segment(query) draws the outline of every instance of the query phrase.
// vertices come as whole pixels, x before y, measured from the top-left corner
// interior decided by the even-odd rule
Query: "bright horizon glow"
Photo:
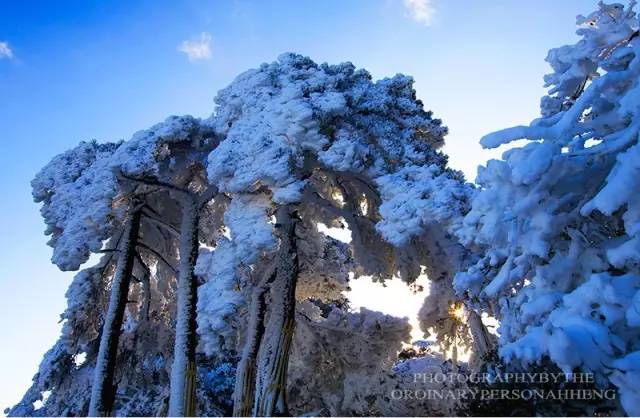
[[[2,189],[0,257],[0,292],[4,297],[0,319],[3,354],[0,358],[0,410],[15,404],[27,389],[44,353],[54,344],[60,332],[59,315],[65,307],[64,294],[74,273],[58,271],[49,261],[52,253],[43,234],[44,224],[31,197],[29,183],[37,171],[55,155],[87,139],[106,141],[125,139],[175,113],[206,117],[213,111],[212,97],[243,71],[274,60],[282,52],[293,51],[310,56],[314,61],[334,63],[350,61],[379,79],[400,72],[414,76],[418,96],[450,130],[444,150],[450,157],[450,165],[474,180],[477,166],[501,154],[501,150],[483,151],[477,142],[481,136],[495,130],[529,122],[538,115],[538,100],[544,92],[542,76],[550,70],[544,60],[548,49],[576,41],[574,16],[595,10],[597,1],[571,0],[526,0],[516,3],[495,0],[480,2],[453,0],[412,1],[407,3],[430,5],[429,26],[413,19],[403,0],[368,0],[308,2],[238,0],[166,2],[152,0],[95,2],[72,0],[64,2],[6,0],[0,18],[0,41],[5,47],[0,64],[0,121],[3,151],[0,155],[0,185]],[[195,60],[177,49],[186,41],[196,42]],[[399,306],[406,302],[392,290],[383,296]],[[377,307],[375,288],[369,297],[357,303]]]
[[[390,280],[383,283],[375,282],[369,277],[364,277],[349,280],[350,291],[344,293],[349,298],[351,309],[356,312],[361,308],[382,312],[389,315],[408,318],[411,326],[411,337],[413,342],[424,338],[417,319],[417,314],[425,298],[429,294],[427,276],[421,275],[414,284],[423,287],[423,291],[414,292],[411,287],[399,279]]]

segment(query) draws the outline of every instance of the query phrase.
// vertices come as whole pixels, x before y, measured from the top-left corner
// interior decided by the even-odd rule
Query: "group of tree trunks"
[[[286,382],[288,362],[295,326],[295,292],[299,269],[295,229],[300,228],[296,208],[290,204],[276,209],[276,231],[280,241],[278,252],[253,291],[246,341],[237,370],[234,397],[234,416],[262,416],[287,415]],[[172,370],[168,416],[196,416],[196,348],[198,343],[196,328],[197,279],[194,270],[199,248],[198,229],[201,208],[214,195],[202,196],[183,192],[179,253],[176,332]],[[119,340],[136,259],[138,259],[139,232],[142,218],[142,203],[132,207],[125,222],[119,245],[114,251],[118,254],[116,270],[112,282],[108,308],[105,317],[94,376],[89,411],[90,416],[112,416],[118,388],[114,382]]]

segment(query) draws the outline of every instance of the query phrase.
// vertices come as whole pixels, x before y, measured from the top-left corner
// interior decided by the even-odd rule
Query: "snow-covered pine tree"
[[[355,70],[352,64],[318,65],[304,57],[287,53],[274,62],[243,74],[218,95],[216,113],[204,122],[190,117],[172,117],[118,145],[81,144],[73,156],[63,156],[35,181],[45,217],[54,235],[54,260],[66,269],[77,269],[92,252],[108,251],[99,265],[78,275],[70,293],[63,338],[45,358],[32,388],[14,413],[35,412],[30,404],[49,389],[53,393],[38,414],[86,414],[86,394],[72,399],[73,410],[62,407],[94,368],[97,379],[107,374],[95,364],[105,357],[119,383],[112,405],[104,406],[104,395],[92,402],[94,413],[195,415],[195,394],[217,393],[208,382],[229,381],[236,368],[235,414],[287,414],[288,366],[294,340],[294,325],[301,319],[309,329],[336,326],[340,332],[373,333],[389,328],[388,347],[398,347],[406,337],[406,322],[371,313],[349,314],[346,293],[350,277],[371,276],[381,281],[399,277],[410,284],[425,270],[433,282],[431,299],[440,303],[424,315],[425,328],[435,328],[434,321],[455,299],[450,289],[451,272],[465,260],[466,253],[444,230],[455,227],[467,207],[471,190],[460,174],[447,168],[446,157],[437,151],[447,130],[416,100],[411,78],[400,75],[373,83],[367,71]],[[198,290],[198,328],[204,353],[201,387],[196,391],[196,338],[195,333],[196,273],[206,281]],[[109,286],[119,275],[129,281],[110,299],[127,302],[121,317],[106,322]],[[378,404],[374,409],[356,388],[341,405],[324,404],[327,409],[347,411],[352,400],[362,414],[391,407]],[[372,356],[363,368],[379,371],[389,367],[397,358],[392,349],[388,355]],[[112,265],[135,234],[134,257],[124,261],[126,276]],[[343,243],[325,234],[320,226],[346,230],[352,238]],[[113,339],[100,350],[97,345],[100,327],[112,330]],[[70,366],[82,340],[86,361],[75,369]],[[308,318],[297,308],[297,300],[323,312]],[[139,215],[139,233],[128,235],[130,220]],[[327,352],[350,354],[337,340]],[[372,376],[368,390],[385,390]],[[312,380],[309,367],[295,376]],[[115,345],[119,359],[103,354]],[[199,411],[217,412],[216,407],[200,406]],[[450,330],[436,327],[439,337]],[[64,379],[66,387],[48,376]],[[198,250],[202,242],[211,250]],[[170,385],[167,371],[172,362]]]
[[[158,188],[167,192],[181,206],[181,217],[178,241],[179,254],[176,320],[175,341],[171,374],[169,409],[170,416],[194,416],[196,411],[196,353],[197,341],[196,326],[197,280],[194,271],[200,245],[199,233],[200,217],[203,210],[217,195],[217,188],[209,185],[205,179],[206,157],[216,143],[212,130],[194,117],[172,117],[148,130],[137,133],[115,153],[113,167],[119,177],[136,184],[143,185],[147,192],[152,193]]]
[[[175,280],[176,270],[182,272],[191,291],[196,286],[192,272],[199,245],[196,234],[200,210],[213,196],[214,189],[207,189],[201,178],[207,152],[211,149],[212,139],[196,119],[189,117],[172,117],[148,130],[140,132],[124,144],[81,143],[78,147],[57,157],[39,173],[33,183],[35,200],[44,202],[42,213],[53,236],[50,243],[54,248],[53,261],[65,270],[74,269],[87,260],[91,252],[106,252],[117,255],[117,269],[108,269],[110,264],[101,261],[102,271],[112,273],[103,278],[105,283],[111,278],[111,300],[106,315],[97,314],[98,306],[93,306],[92,316],[103,320],[102,341],[94,358],[87,359],[95,368],[90,411],[96,416],[113,410],[116,387],[113,383],[121,329],[125,318],[130,322],[133,310],[125,311],[130,295],[129,283],[132,278],[140,283],[140,298],[137,311],[138,325],[147,323],[151,312],[152,282],[163,291],[152,293],[173,298],[171,285],[159,283],[158,278]],[[190,323],[185,328],[195,339],[195,302],[183,297],[183,305],[192,306]],[[175,267],[179,244],[184,242],[182,252],[188,254],[178,268]],[[64,332],[82,333],[83,329],[70,324],[68,319]],[[106,286],[94,282],[93,290],[97,294]],[[77,305],[73,294],[69,294],[69,307]],[[155,274],[151,278],[150,263],[155,263]],[[162,362],[169,360],[170,353],[162,353]],[[189,346],[195,360],[195,342]],[[178,229],[181,218],[188,228]],[[211,216],[207,225],[215,224],[215,217]],[[114,243],[101,247],[107,239]],[[154,322],[166,322],[159,316]],[[138,341],[137,335],[133,340],[135,345]],[[183,213],[194,214],[187,217]]]
[[[112,237],[116,230],[120,230],[120,237],[115,247],[108,249],[119,253],[116,271],[112,281],[112,292],[108,310],[105,316],[101,342],[96,362],[96,370],[103,370],[94,379],[92,399],[105,399],[106,407],[111,408],[115,392],[112,383],[120,326],[124,312],[133,265],[133,256],[139,229],[139,210],[131,199],[118,194],[118,182],[110,167],[110,161],[120,144],[108,144],[100,145],[94,142],[88,142],[56,157],[37,175],[32,184],[34,199],[43,202],[42,214],[48,226],[47,233],[53,235],[49,243],[54,249],[53,262],[64,270],[73,270],[89,258],[90,253],[101,251],[104,241]]]
[[[83,415],[87,413],[91,391],[87,391],[93,384],[95,365],[100,353],[99,349],[100,337],[109,300],[110,286],[114,277],[115,265],[120,260],[119,251],[122,234],[117,230],[101,251],[106,253],[95,266],[82,270],[77,274],[67,292],[67,310],[60,316],[64,322],[60,339],[43,360],[32,386],[19,404],[10,410],[9,414],[13,416],[54,416]],[[172,281],[175,275],[173,268],[159,261],[156,255],[141,253],[138,247],[135,266],[132,270],[133,283],[130,288],[121,333],[117,333],[120,340],[119,361],[110,364],[117,369],[113,373],[120,383],[114,411],[117,415],[149,415],[155,412],[154,403],[161,402],[162,392],[166,390],[168,379],[163,364],[170,359],[171,351],[166,349],[168,344],[173,342],[173,319],[174,301]],[[141,222],[141,234],[145,239],[156,243],[157,252],[167,252],[162,243],[171,247],[166,229],[158,227],[156,222],[151,223],[146,216]],[[146,195],[146,211],[153,207],[160,211],[159,203],[167,200],[157,196]],[[142,397],[147,401],[126,404],[124,397]],[[87,177],[78,177],[77,181],[85,185],[91,184]],[[42,406],[35,408],[34,402],[42,399],[47,396]],[[162,260],[175,260],[165,254]],[[64,173],[64,165],[59,167],[58,173]],[[134,352],[136,360],[128,362]],[[146,265],[152,265],[153,272],[149,271]]]
[[[350,230],[354,277],[369,275],[381,280],[399,276],[410,283],[419,276],[423,265],[431,264],[434,269],[439,255],[447,255],[443,250],[428,257],[429,248],[419,244],[429,240],[431,228],[438,230],[449,228],[466,208],[470,189],[459,174],[446,168],[446,157],[436,151],[442,144],[446,129],[416,100],[411,78],[400,75],[373,83],[368,72],[354,69],[352,64],[318,65],[306,57],[285,53],[278,61],[244,73],[218,95],[216,113],[210,121],[222,142],[209,156],[208,177],[210,182],[232,196],[233,202],[225,216],[232,240],[224,238],[213,252],[201,256],[199,271],[208,281],[200,290],[199,330],[210,354],[216,351],[220,337],[233,332],[225,319],[249,310],[249,329],[239,327],[244,336],[244,350],[237,377],[235,415],[287,414],[286,395],[287,359],[293,333],[295,299],[289,296],[301,279],[290,271],[314,263],[313,254],[302,254],[299,249],[304,241],[329,242],[318,230],[318,224]],[[328,287],[313,285],[318,299],[337,292],[348,277],[344,269],[333,266],[319,277],[335,276]],[[419,197],[418,205],[412,208],[396,190],[408,190]],[[251,227],[234,212],[250,213]],[[223,260],[232,261],[227,271],[216,270]],[[275,232],[269,217],[278,212],[275,230],[288,232]],[[274,257],[281,260],[270,267],[267,260]],[[291,252],[293,256],[279,257],[278,252]],[[310,298],[307,284],[304,298]],[[281,214],[285,207],[290,217]]]
[[[89,416],[99,416],[111,413],[114,404],[116,393],[116,387],[114,379],[120,335],[128,299],[129,291],[135,260],[136,247],[138,242],[141,217],[141,209],[138,202],[133,201],[136,206],[131,208],[124,223],[121,240],[121,244],[117,249],[119,254],[116,268],[111,284],[111,292],[102,330],[98,354],[96,360],[94,377],[91,389],[92,391],[89,409]]]
[[[640,54],[639,23],[631,1],[629,5],[599,3],[599,9],[589,16],[577,18],[579,42],[549,51],[547,59],[554,71],[544,78],[550,92],[541,101],[541,117],[527,126],[514,127],[485,136],[481,145],[491,148],[520,139],[527,140],[526,145],[512,148],[479,170],[477,182],[482,189],[477,195],[459,233],[464,243],[483,254],[478,263],[456,277],[456,289],[500,320],[500,356],[513,364],[530,364],[548,358],[567,373],[578,371],[595,373],[600,385],[612,384],[618,388],[622,404],[629,415],[640,415],[640,393],[637,383],[640,379],[640,202],[638,196],[640,165]]]

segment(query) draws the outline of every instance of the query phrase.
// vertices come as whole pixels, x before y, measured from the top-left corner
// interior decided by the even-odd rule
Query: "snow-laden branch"
[[[629,6],[599,2],[597,12],[578,18],[580,40],[576,43],[551,50],[547,58],[554,72],[544,77],[549,93],[541,99],[541,117],[525,127],[514,127],[485,136],[481,144],[490,149],[520,138],[528,142],[505,151],[500,160],[492,160],[478,172],[479,191],[457,234],[466,245],[479,251],[479,261],[455,277],[456,290],[500,321],[500,355],[505,362],[526,365],[548,359],[567,373],[585,370],[618,388],[621,404],[629,415],[640,415],[640,393],[635,384],[640,368],[632,362],[638,358],[636,319],[640,298],[640,202],[637,196],[640,185],[640,146],[638,142],[640,111],[640,45],[637,29],[640,25],[631,1]]]

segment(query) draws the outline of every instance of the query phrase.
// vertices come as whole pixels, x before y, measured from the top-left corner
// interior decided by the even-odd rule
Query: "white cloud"
[[[6,58],[10,58],[9,59],[13,57],[13,52],[10,47],[8,43],[9,42],[0,42],[0,59]]]
[[[182,42],[178,47],[178,51],[185,53],[191,62],[202,60],[210,60],[212,56],[211,47],[211,35],[206,32],[202,32],[199,39],[195,40],[187,40]]]
[[[431,2],[431,0],[403,0],[405,8],[407,9],[409,13],[411,18],[417,22],[427,26],[431,24],[435,11]]]

